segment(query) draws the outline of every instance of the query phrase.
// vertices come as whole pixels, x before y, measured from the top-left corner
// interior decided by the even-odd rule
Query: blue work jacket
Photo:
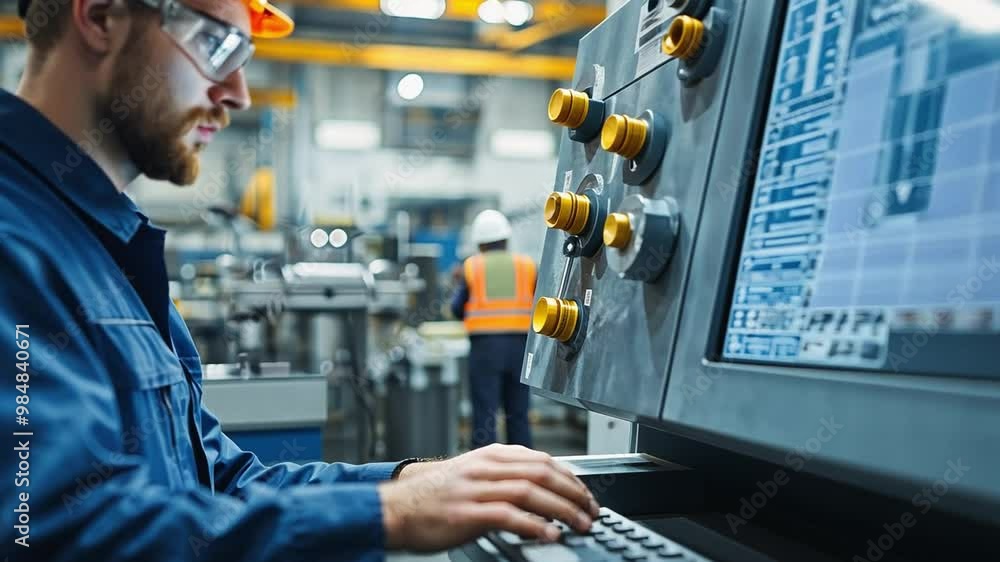
[[[388,479],[397,464],[384,463],[357,466],[335,463],[263,465],[252,452],[244,451],[225,435],[217,418],[202,406],[202,365],[189,332],[170,299],[164,257],[165,231],[151,224],[126,194],[119,193],[96,163],[40,113],[10,93],[0,90],[0,335],[0,413],[5,445],[0,456],[0,537],[9,560],[70,561],[367,561],[384,559],[384,534],[377,482]],[[88,141],[99,142],[104,131],[96,128]]]

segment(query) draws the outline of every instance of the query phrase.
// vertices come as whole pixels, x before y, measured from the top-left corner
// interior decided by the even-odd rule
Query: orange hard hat
[[[294,22],[287,14],[271,5],[268,0],[245,0],[249,11],[251,23],[251,36],[259,38],[274,39],[286,37],[294,31]]]
[[[291,34],[294,29],[294,22],[289,16],[280,10],[270,5],[268,0],[244,0],[248,7],[251,23],[251,35],[255,37],[273,39],[286,37]],[[29,6],[32,0],[18,0],[18,13],[21,18],[25,17]]]

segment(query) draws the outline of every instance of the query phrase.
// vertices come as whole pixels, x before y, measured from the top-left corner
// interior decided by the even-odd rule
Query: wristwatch
[[[416,457],[403,460],[399,462],[391,474],[390,480],[396,480],[401,474],[404,469],[411,464],[429,462],[437,462],[435,461],[445,460],[441,458],[424,458]]]

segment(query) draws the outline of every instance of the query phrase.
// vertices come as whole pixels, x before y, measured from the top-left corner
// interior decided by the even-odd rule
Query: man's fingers
[[[479,503],[471,502],[463,505],[459,511],[463,521],[472,522],[482,529],[489,529],[508,531],[527,538],[534,538],[553,542],[559,538],[560,533],[557,527],[522,510],[510,503],[501,501]]]
[[[592,518],[587,511],[576,504],[528,480],[504,480],[492,482],[479,482],[469,483],[469,494],[477,501],[487,503],[499,501],[510,503],[523,510],[550,519],[559,519],[580,532],[588,530],[592,524]]]
[[[482,450],[484,455],[493,460],[501,462],[545,462],[552,458],[548,454],[518,445],[500,445],[498,444],[487,447]]]
[[[496,445],[482,449],[489,459],[500,462],[511,463],[538,463],[547,465],[552,468],[573,479],[579,481],[568,466],[555,460],[552,456],[546,453],[526,448],[522,446]]]
[[[495,481],[514,480],[528,480],[553,492],[573,502],[593,517],[597,515],[594,509],[593,499],[589,491],[578,479],[553,469],[548,464],[534,463],[481,463],[469,466],[467,475],[474,479]]]

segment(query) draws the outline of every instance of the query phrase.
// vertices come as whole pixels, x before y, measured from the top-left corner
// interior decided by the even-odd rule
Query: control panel
[[[548,228],[537,290],[537,301],[521,381],[561,400],[630,419],[659,416],[666,378],[693,239],[692,230],[701,209],[733,53],[733,35],[744,6],[734,0],[631,1],[582,40],[574,84],[554,91],[547,110],[553,125],[565,128],[554,190],[541,210]]]

